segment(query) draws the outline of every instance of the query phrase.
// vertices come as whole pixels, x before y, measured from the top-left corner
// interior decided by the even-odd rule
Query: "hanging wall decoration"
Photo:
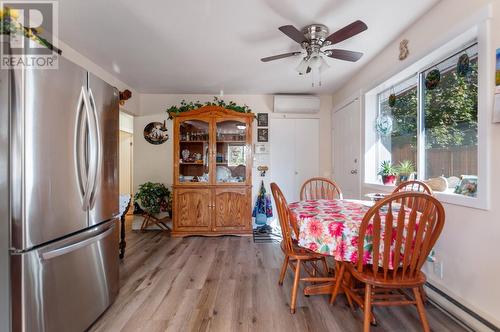
[[[391,108],[395,106],[396,100],[396,96],[394,92],[393,92],[389,95],[388,100],[388,104],[390,108],[391,106]]]
[[[393,128],[393,119],[391,115],[384,113],[377,117],[375,125],[376,129],[376,132],[382,137],[388,136],[392,134]]]
[[[497,123],[500,122],[500,48],[497,48],[495,56],[496,56],[495,77],[495,81],[496,85],[495,92],[494,109],[493,122]]]
[[[268,132],[269,134],[268,128],[258,128],[257,131],[257,141],[260,142],[268,142]]]
[[[432,90],[434,89],[438,86],[440,82],[441,76],[439,69],[436,68],[436,69],[431,70],[426,76],[425,81],[425,85],[428,90]]]
[[[268,125],[268,113],[257,113],[257,117],[258,127],[267,127]]]
[[[132,92],[130,90],[126,89],[124,91],[120,91],[119,94],[119,103],[122,107],[123,106],[125,105],[125,101],[131,98],[132,96]]]
[[[150,122],[144,129],[144,137],[150,144],[157,145],[162,144],[167,141],[169,137],[166,126],[165,127],[165,122],[161,123],[162,122]]]
[[[400,49],[399,60],[401,61],[405,60],[408,56],[410,52],[409,51],[408,45],[409,41],[407,39],[403,39],[400,43],[399,47]]]
[[[464,77],[468,75],[470,71],[470,61],[469,56],[465,53],[461,55],[458,60],[456,70],[458,75]]]

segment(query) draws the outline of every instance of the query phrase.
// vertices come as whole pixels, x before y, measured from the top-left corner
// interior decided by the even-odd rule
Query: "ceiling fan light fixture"
[[[304,75],[308,73],[309,61],[305,59],[304,57],[296,68],[296,70],[299,74],[300,75]]]
[[[329,69],[330,67],[330,66],[324,58],[324,57],[321,56],[320,59],[319,72],[321,73]]]
[[[324,49],[325,47],[332,46],[350,38],[368,29],[366,24],[360,20],[357,20],[335,32],[330,34],[328,27],[321,24],[312,24],[307,26],[300,30],[291,25],[287,25],[279,27],[280,31],[300,45],[303,51],[296,51],[264,58],[261,59],[262,63],[299,55],[305,54],[301,61],[295,69],[301,75],[311,74],[313,82],[313,88],[316,85],[321,86],[321,74],[330,67],[324,57],[328,57],[344,61],[355,62],[359,60],[363,54],[360,52],[338,49]]]

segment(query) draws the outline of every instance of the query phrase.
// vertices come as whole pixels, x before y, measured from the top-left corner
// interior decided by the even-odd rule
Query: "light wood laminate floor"
[[[128,230],[126,254],[120,268],[120,292],[116,301],[92,327],[91,331],[308,331],[362,331],[362,311],[358,308],[355,312],[351,312],[342,294],[333,306],[328,305],[328,296],[312,296],[307,298],[299,294],[296,315],[291,315],[288,307],[292,282],[291,273],[288,273],[283,286],[278,285],[279,270],[282,262],[282,255],[278,244],[254,244],[251,237],[171,238],[160,232],[150,231],[143,233]],[[372,331],[421,331],[416,308],[409,306],[405,307],[376,308],[375,312],[379,322],[378,327],[372,327]],[[426,307],[432,331],[463,331],[465,330],[429,303]]]

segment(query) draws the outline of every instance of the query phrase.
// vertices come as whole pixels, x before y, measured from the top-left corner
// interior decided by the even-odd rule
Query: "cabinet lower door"
[[[214,231],[228,231],[232,230],[239,231],[251,230],[251,203],[250,205],[251,193],[249,188],[215,188],[215,216]]]
[[[174,224],[176,228],[175,231],[206,231],[210,230],[210,212],[211,200],[210,189],[203,189],[199,188],[193,189],[189,188],[175,189],[175,206],[174,217],[176,220]]]

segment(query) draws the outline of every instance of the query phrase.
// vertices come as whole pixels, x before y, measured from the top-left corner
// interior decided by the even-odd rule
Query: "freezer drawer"
[[[117,220],[113,220],[63,240],[23,254],[11,256],[12,267],[13,331],[65,331],[83,331],[98,318],[113,301],[118,293],[118,231]]]

